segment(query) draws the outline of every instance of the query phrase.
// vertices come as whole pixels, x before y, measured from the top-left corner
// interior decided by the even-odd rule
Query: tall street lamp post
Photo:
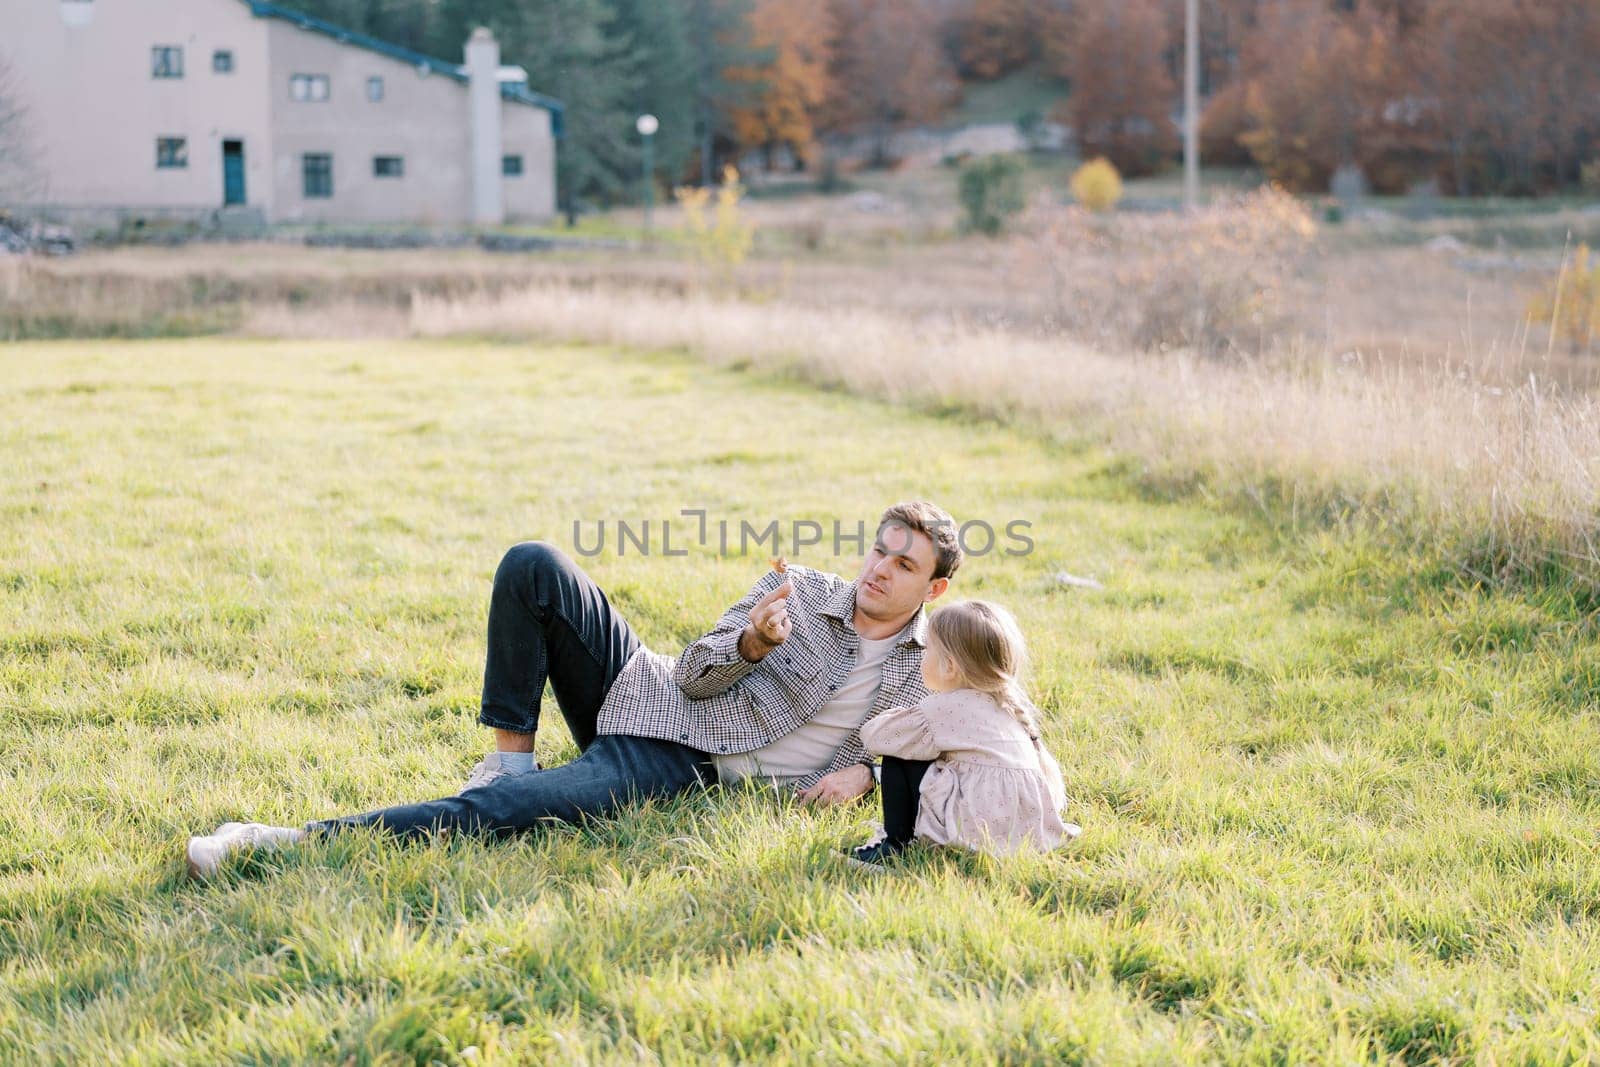
[[[1184,87],[1185,119],[1183,144],[1184,166],[1183,197],[1186,211],[1193,212],[1198,207],[1199,193],[1199,96],[1198,92],[1199,72],[1199,41],[1198,0],[1187,0],[1185,16],[1185,83]]]
[[[644,215],[644,228],[646,240],[650,238],[652,230],[652,213],[654,197],[653,168],[653,137],[659,128],[658,118],[651,114],[642,114],[636,121],[636,128],[643,140],[642,164]]]

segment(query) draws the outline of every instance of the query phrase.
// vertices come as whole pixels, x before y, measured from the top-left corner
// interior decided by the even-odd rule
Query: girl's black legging
[[[884,830],[888,844],[904,845],[913,839],[920,801],[920,784],[932,761],[907,760],[887,755],[882,757],[880,788],[882,796]]]

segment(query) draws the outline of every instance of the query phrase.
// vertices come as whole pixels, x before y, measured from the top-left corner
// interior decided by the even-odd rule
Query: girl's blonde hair
[[[1023,676],[1026,670],[1026,646],[1020,628],[1011,613],[999,605],[981,600],[968,600],[942,607],[930,614],[930,630],[939,647],[951,657],[966,686],[987,694],[1019,722],[1035,742],[1039,741],[1038,711],[1027,698],[1023,688]]]

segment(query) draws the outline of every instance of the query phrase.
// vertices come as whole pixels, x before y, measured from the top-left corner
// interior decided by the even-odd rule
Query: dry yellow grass
[[[304,307],[283,301],[252,303],[245,308],[240,332],[251,336],[290,339],[308,339],[329,338],[347,339],[404,337],[411,333],[405,308],[355,299],[347,298],[335,302]]]
[[[56,331],[131,334],[228,330],[279,337],[495,334],[692,351],[716,363],[778,367],[892,401],[1022,419],[1059,434],[1100,439],[1141,463],[1154,482],[1189,484],[1300,514],[1370,517],[1461,551],[1468,567],[1514,569],[1556,561],[1593,579],[1599,569],[1593,544],[1600,456],[1591,362],[1550,353],[1543,328],[1524,317],[1544,254],[1380,243],[1356,227],[1295,244],[1263,273],[1264,243],[1300,228],[1293,224],[1243,238],[1226,214],[1186,223],[1171,216],[1121,216],[1091,225],[1044,225],[1039,217],[1009,241],[949,240],[757,259],[716,287],[679,251],[503,256],[472,249],[355,251],[268,244],[94,252],[60,261],[0,264],[0,310]],[[1151,324],[1183,327],[1182,302],[1196,277],[1234,277],[1243,312],[1250,356],[1210,361],[1173,345],[1151,353]]]
[[[412,328],[423,336],[482,335],[585,342],[645,349],[688,349],[718,365],[748,365],[791,372],[894,402],[1019,418],[1064,435],[1103,438],[1163,480],[1201,480],[1214,490],[1306,508],[1401,520],[1407,530],[1450,546],[1475,545],[1484,565],[1532,568],[1553,560],[1595,578],[1594,517],[1600,504],[1600,412],[1589,396],[1552,394],[1534,378],[1512,388],[1484,384],[1450,369],[1357,359],[1333,363],[1217,362],[1186,355],[1110,354],[1070,342],[856,308],[822,309],[565,285],[542,285],[492,297],[441,299],[419,295],[412,305]]]

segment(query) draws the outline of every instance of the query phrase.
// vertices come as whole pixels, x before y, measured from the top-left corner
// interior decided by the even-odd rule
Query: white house
[[[432,58],[262,0],[0,0],[0,62],[10,69],[9,91],[20,100],[31,180],[16,194],[18,204],[76,222],[134,216],[205,217],[223,208],[257,212],[267,221],[475,223],[547,219],[555,214],[555,153],[563,116],[560,102],[527,89],[525,71],[500,65],[498,43],[482,28],[466,44],[461,65]]]

